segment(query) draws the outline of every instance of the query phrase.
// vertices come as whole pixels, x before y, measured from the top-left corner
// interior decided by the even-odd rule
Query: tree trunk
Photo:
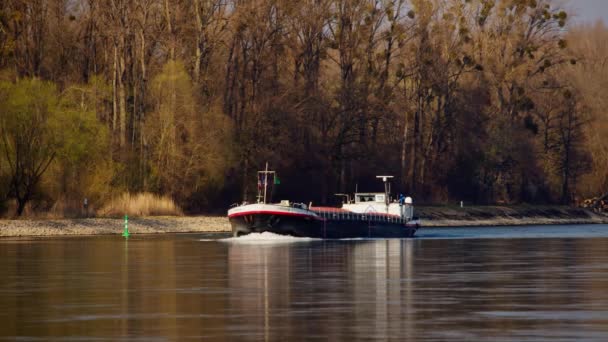
[[[169,0],[165,0],[164,5],[165,3],[165,14],[167,25],[167,29],[169,33],[170,37],[169,48],[170,54],[170,58],[171,60],[175,60],[175,46],[176,42],[171,19],[171,15],[169,7]]]
[[[118,86],[119,108],[119,121],[120,147],[123,148],[126,144],[126,124],[127,120],[126,99],[126,94],[124,81],[123,79],[125,71],[125,61],[124,54],[121,53],[119,59],[119,65]],[[123,44],[122,49],[124,49],[124,39]]]
[[[113,74],[112,75],[112,138],[115,139],[116,132],[118,125],[117,126],[118,116],[118,93],[117,88],[118,80],[117,82],[118,74],[118,49],[116,43],[114,45]]]
[[[145,133],[144,129],[145,117],[146,92],[147,88],[147,81],[145,57],[146,55],[145,34],[142,28],[140,32],[140,57],[141,79],[141,100],[142,106],[140,114],[138,117],[139,122],[138,122],[140,138],[140,159],[139,157],[140,165],[140,175],[142,182],[143,190],[146,191],[147,187],[146,163],[145,148]]]
[[[419,112],[420,106],[419,106],[414,115],[414,123],[413,142],[411,150],[410,162],[411,178],[411,183],[410,187],[412,192],[415,193],[417,189],[418,175],[418,155],[420,135],[420,116]]]
[[[401,173],[400,173],[402,189],[404,190],[407,189],[407,179],[406,160],[407,152],[406,154],[407,147],[408,131],[409,123],[406,112],[405,119],[401,148]]]
[[[17,200],[17,210],[16,212],[18,217],[21,217],[23,213],[28,200],[27,198],[22,198],[18,197]]]
[[[201,48],[202,40],[202,26],[203,26],[201,17],[200,12],[200,0],[194,0],[194,7],[196,23],[196,29],[195,58],[195,62],[193,74],[193,80],[197,85],[200,81],[201,60],[202,54]]]

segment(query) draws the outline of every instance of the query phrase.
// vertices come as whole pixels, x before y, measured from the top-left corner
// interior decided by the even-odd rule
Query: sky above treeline
[[[593,24],[600,20],[604,21],[604,24],[608,24],[608,0],[567,0],[565,3],[567,9],[570,9],[576,23]]]

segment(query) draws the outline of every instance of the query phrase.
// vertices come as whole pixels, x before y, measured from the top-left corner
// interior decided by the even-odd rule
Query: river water
[[[349,240],[331,241],[285,238],[261,235],[230,239],[217,235],[195,235],[133,236],[128,240],[115,236],[66,238],[0,239],[0,340],[42,341],[65,340],[89,341],[108,340],[150,341],[183,340],[229,341],[348,340],[484,341],[608,341],[608,225],[532,227],[421,229],[415,239],[393,240]]]

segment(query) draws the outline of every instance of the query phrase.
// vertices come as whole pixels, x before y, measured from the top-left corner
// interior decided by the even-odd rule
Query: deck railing
[[[367,221],[371,223],[375,222],[392,223],[396,223],[403,224],[408,223],[406,219],[392,215],[383,214],[379,213],[357,213],[342,211],[325,211],[321,210],[317,211],[313,210],[318,215],[322,218],[332,220],[355,221]]]

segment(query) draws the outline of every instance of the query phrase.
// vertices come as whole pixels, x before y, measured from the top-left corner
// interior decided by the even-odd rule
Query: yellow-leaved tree
[[[110,196],[114,187],[112,183],[118,167],[112,159],[110,152],[111,148],[110,129],[103,123],[104,105],[111,99],[111,90],[104,78],[93,76],[88,83],[69,87],[62,92],[59,103],[60,115],[53,130],[62,143],[57,152],[57,162],[52,164],[44,181],[43,185],[49,195],[55,200],[52,210],[53,214],[61,216],[69,216],[81,214],[85,198],[92,211],[100,207]]]
[[[215,188],[224,181],[224,172],[231,162],[230,129],[229,121],[220,111],[210,110],[203,111],[199,106],[195,92],[196,88],[187,73],[183,64],[178,61],[169,61],[163,68],[162,72],[152,80],[150,92],[154,108],[153,112],[146,118],[145,142],[150,170],[145,190],[150,190],[158,193],[170,195],[186,208],[192,204],[187,202],[191,196],[210,187]]]
[[[63,193],[87,192],[86,180],[88,172],[95,173],[97,168],[104,167],[99,161],[104,159],[104,147],[107,143],[108,136],[104,127],[97,119],[94,112],[71,101],[64,93],[60,94],[53,83],[27,78],[14,81],[4,81],[0,83],[0,107],[4,111],[0,117],[0,151],[4,166],[3,177],[7,182],[7,197],[16,201],[16,215],[21,216],[30,201],[44,198],[46,203],[52,203],[56,198],[48,198],[48,193],[42,190],[46,177],[51,177],[50,169],[64,170],[65,177],[61,183],[52,182],[47,183],[64,184]],[[79,177],[67,177],[71,173],[76,173]]]

